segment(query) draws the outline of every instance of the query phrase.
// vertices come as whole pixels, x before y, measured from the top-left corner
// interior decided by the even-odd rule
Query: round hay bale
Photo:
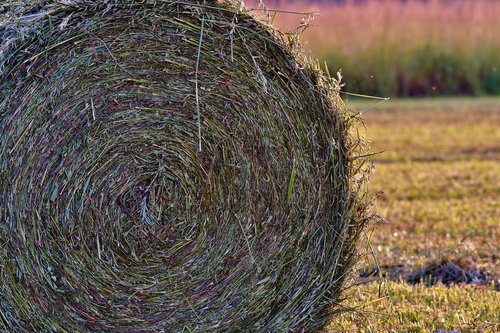
[[[266,332],[311,331],[321,328],[338,308],[340,294],[357,255],[356,244],[367,221],[364,159],[355,156],[361,150],[360,140],[351,134],[353,119],[338,96],[338,84],[289,47],[279,33],[233,2],[145,0],[55,0],[32,3],[8,2],[0,16],[0,288],[0,331],[17,332]]]

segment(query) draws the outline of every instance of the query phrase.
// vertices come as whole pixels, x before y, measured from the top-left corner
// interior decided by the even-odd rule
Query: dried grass
[[[61,0],[32,4],[10,1],[0,20],[0,256],[0,330],[12,332],[259,332],[310,331],[324,326],[332,315],[344,309],[338,306],[351,269],[358,257],[357,244],[367,220],[366,176],[370,166],[362,155],[364,144],[355,134],[357,115],[347,112],[338,95],[339,82],[322,74],[315,64],[305,61],[283,41],[288,38],[255,18],[232,2],[160,1],[117,1]]]

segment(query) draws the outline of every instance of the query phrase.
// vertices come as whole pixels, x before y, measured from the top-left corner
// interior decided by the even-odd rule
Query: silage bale
[[[362,141],[352,134],[355,116],[346,110],[338,94],[339,84],[289,47],[272,27],[258,20],[237,3],[193,0],[54,1],[8,2],[0,17],[0,271],[0,330],[14,332],[263,332],[313,331],[325,325],[338,308],[341,293],[357,256],[356,244],[368,219],[366,208],[366,163],[359,155]]]

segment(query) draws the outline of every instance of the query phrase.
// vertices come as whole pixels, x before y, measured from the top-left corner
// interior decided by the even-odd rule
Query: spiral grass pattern
[[[313,331],[322,327],[339,308],[340,296],[357,255],[356,244],[368,219],[366,205],[366,160],[356,155],[363,149],[360,140],[352,134],[356,116],[347,111],[339,98],[337,81],[322,74],[316,66],[291,49],[277,31],[232,2],[182,0],[60,1],[13,3],[0,16],[0,286],[0,332],[274,332]]]

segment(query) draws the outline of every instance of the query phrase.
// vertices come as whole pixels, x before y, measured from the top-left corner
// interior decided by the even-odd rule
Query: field
[[[452,330],[464,332],[494,332],[500,330],[500,299],[499,286],[500,270],[498,266],[500,219],[500,99],[460,99],[412,100],[389,102],[365,114],[367,137],[372,139],[372,151],[386,151],[374,157],[376,166],[371,185],[372,191],[384,190],[377,199],[378,212],[388,221],[377,224],[371,240],[374,256],[368,255],[358,274],[361,286],[351,289],[353,300],[347,303],[358,311],[344,315],[330,326],[328,332],[381,330],[423,332],[434,332],[438,330]],[[350,108],[357,111],[369,108],[370,103],[348,102]],[[462,279],[467,282],[446,286],[443,282],[457,282]],[[411,284],[406,281],[418,282],[421,277],[428,283]]]
[[[278,3],[271,1],[266,2],[269,9],[312,13],[312,15],[268,11],[269,16],[274,24],[290,32],[296,28],[307,50],[312,50],[312,54],[328,64],[331,73],[342,69],[346,79],[348,91],[387,96],[423,96],[500,94],[500,27],[500,2],[487,0],[443,1],[439,0],[417,1],[343,1],[345,5],[332,5],[324,2],[312,3],[304,0],[291,2],[282,1]],[[257,8],[255,1],[246,2],[249,6]]]

